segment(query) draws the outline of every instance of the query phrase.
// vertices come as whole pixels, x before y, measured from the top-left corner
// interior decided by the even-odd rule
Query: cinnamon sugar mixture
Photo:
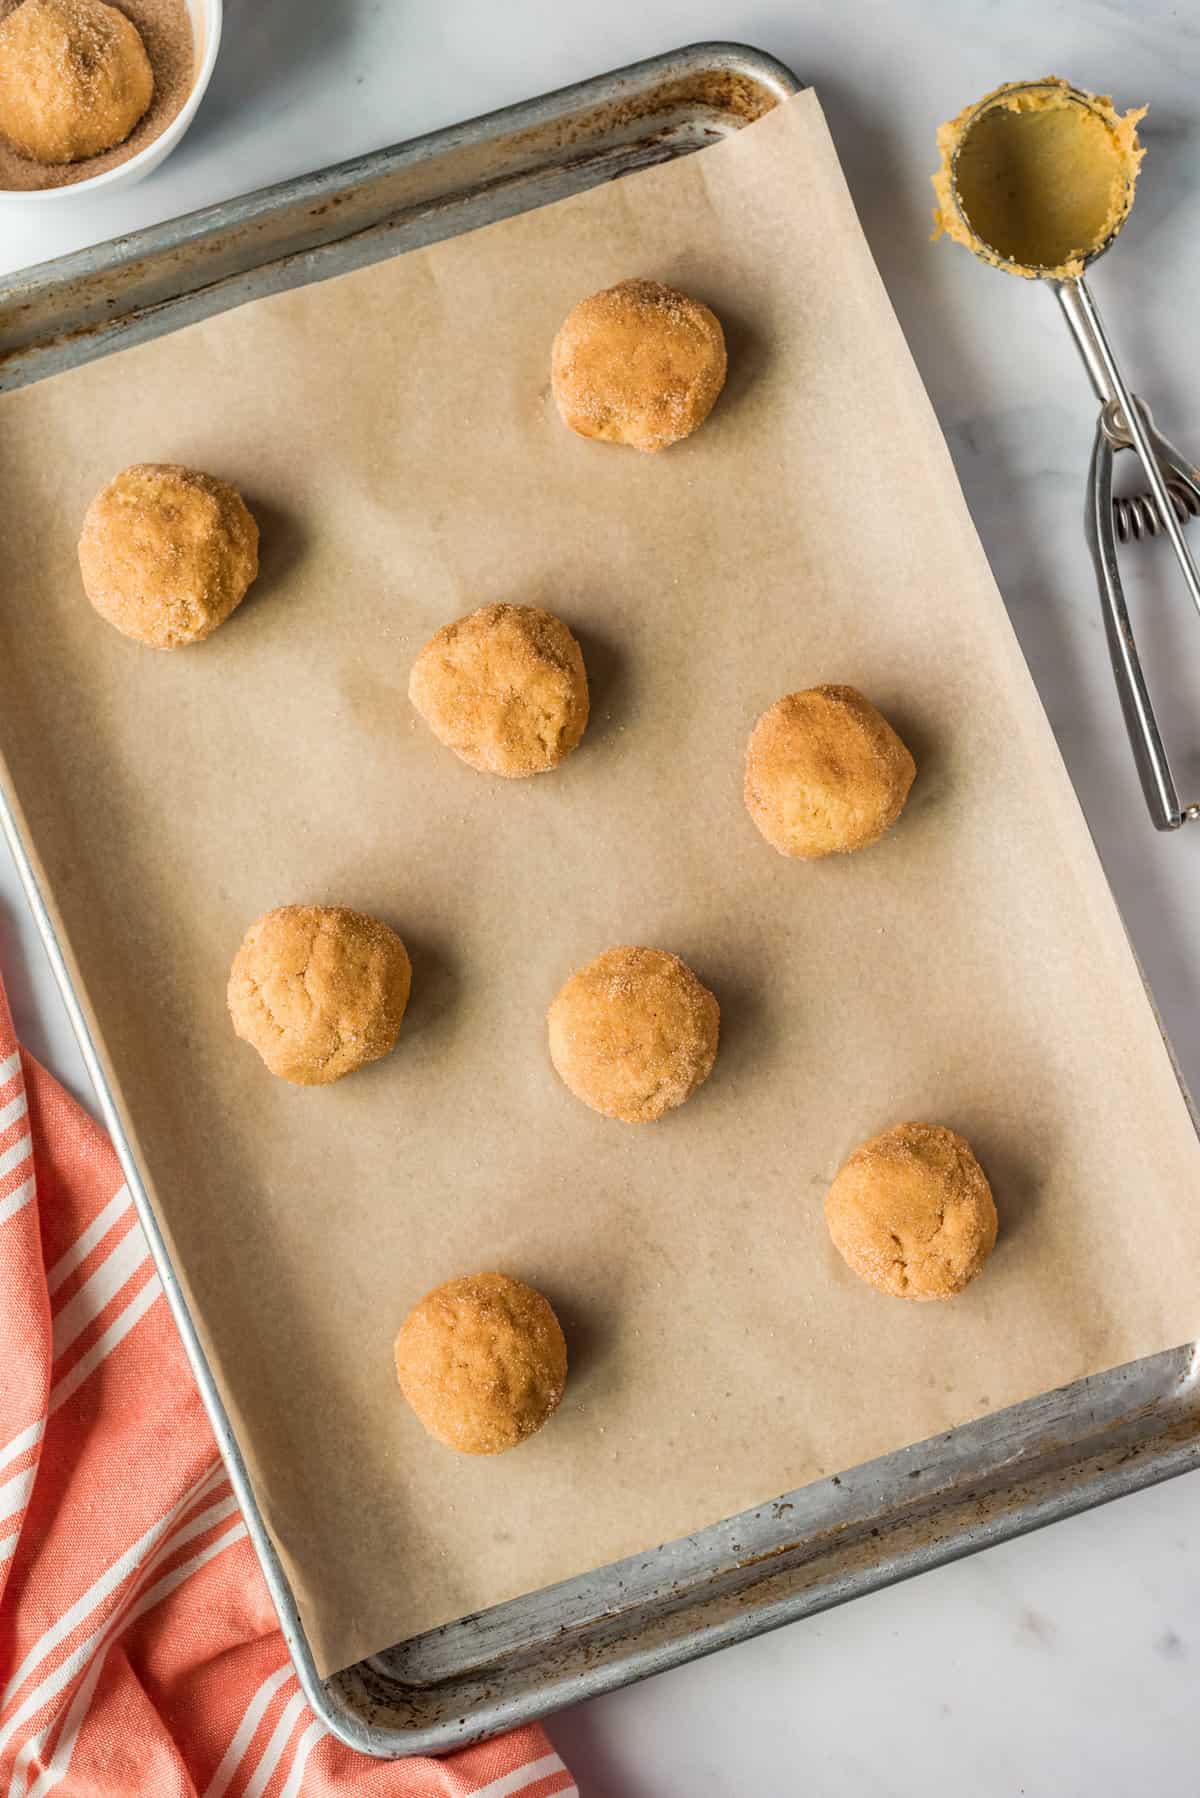
[[[76,184],[130,159],[160,135],[184,105],[193,84],[197,58],[187,0],[117,0],[118,6],[140,31],[154,76],[154,94],[148,110],[125,141],[105,153],[73,164],[57,165],[38,163],[19,153],[0,137],[0,191],[30,191]],[[15,10],[21,0],[0,0],[0,20]]]

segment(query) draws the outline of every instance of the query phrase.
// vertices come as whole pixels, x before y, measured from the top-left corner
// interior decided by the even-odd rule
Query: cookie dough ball
[[[686,438],[706,420],[724,386],[727,360],[722,326],[708,306],[653,280],[630,279],[579,302],[568,315],[555,340],[552,357],[552,386],[562,420],[577,434],[655,452]]]
[[[581,648],[566,625],[551,612],[528,606],[493,603],[441,628],[422,651],[410,672],[409,697],[436,737],[472,768],[508,778],[523,778],[558,766],[581,740],[589,715],[588,686]]]
[[[373,918],[344,907],[290,905],[271,910],[250,927],[235,958],[228,981],[227,1002],[237,1035],[254,1046],[271,1073],[297,1085],[326,1085],[389,1053],[396,1043],[410,991],[411,965],[403,942],[388,926]]]
[[[565,982],[548,1010],[549,1050],[554,1067],[573,1094],[599,1113],[630,1123],[651,1122],[682,1103],[709,1077],[718,1047],[719,1002],[680,958],[665,951],[641,947],[616,947],[603,953]]]
[[[100,615],[128,637],[154,648],[171,649],[205,640],[238,606],[258,572],[258,527],[235,488],[215,477],[175,465],[139,464],[121,471],[94,499],[86,512],[79,547],[80,568],[87,597]]]
[[[905,744],[875,707],[855,688],[843,685],[824,685],[783,697],[759,717],[748,742],[744,791],[747,808],[762,836],[783,855],[808,859],[859,849],[877,841],[900,816],[915,776],[915,763]]]
[[[402,1393],[427,1431],[441,1443],[464,1454],[483,1455],[506,1451],[541,1429],[558,1405],[565,1389],[568,1356],[562,1330],[548,1301],[530,1286],[499,1272],[486,1272],[449,1281],[427,1294],[409,1314],[395,1341],[395,1366]]]
[[[124,141],[147,110],[153,94],[153,74],[140,33],[124,13],[100,0],[24,0],[0,22],[0,134],[23,155],[45,164],[69,164],[103,153]]]
[[[913,1300],[945,1299],[956,1295],[980,1272],[997,1239],[997,1214],[989,1184],[967,1141],[944,1126],[903,1122],[864,1143],[851,1155],[830,1186],[825,1201],[826,1221],[835,1247],[855,1274],[884,1293]]]

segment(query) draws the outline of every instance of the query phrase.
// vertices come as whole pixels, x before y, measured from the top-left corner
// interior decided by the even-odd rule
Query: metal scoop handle
[[[1147,519],[1156,520],[1169,539],[1193,603],[1200,615],[1200,570],[1185,539],[1180,514],[1200,514],[1200,481],[1195,470],[1156,429],[1149,411],[1125,383],[1091,295],[1082,277],[1054,283],[1056,294],[1101,405],[1089,473],[1085,527],[1097,575],[1102,610],[1115,680],[1136,764],[1154,827],[1168,832],[1200,817],[1200,804],[1181,805],[1145,679],[1125,601],[1118,561],[1112,485],[1113,459],[1117,452],[1131,448],[1139,458],[1150,491],[1142,505]]]

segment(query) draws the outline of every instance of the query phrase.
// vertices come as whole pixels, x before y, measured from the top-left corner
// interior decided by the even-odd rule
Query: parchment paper
[[[917,377],[862,237],[816,99],[810,92],[714,149],[390,264],[253,305],[0,401],[2,741],[73,940],[177,1252],[324,1671],[448,1619],[668,1539],[807,1481],[1079,1376],[1187,1340],[1200,1330],[1200,1152],[1135,964]],[[190,462],[238,482],[263,522],[264,574],[250,601],[206,646],[169,656],[137,649],[94,617],[79,588],[74,539],[88,498],[117,468],[139,458]],[[412,947],[414,998],[397,1053],[330,1090],[299,1091],[271,1079],[225,1017],[225,973],[246,925],[267,906],[290,900],[345,902],[386,917]],[[528,1277],[560,1307],[573,1360],[565,1406],[539,1438],[499,1459],[462,1459],[427,1439],[396,1393],[390,1342],[409,1305],[437,1280],[494,1266]],[[436,745],[405,699],[409,663],[437,625],[482,602],[510,598],[551,605],[579,632],[593,685],[593,725],[563,770],[519,785],[481,778]],[[642,272],[689,288],[715,307],[730,335],[729,389],[697,438],[655,459],[571,438],[547,394],[549,344],[571,302]],[[920,1307],[880,1297],[850,1277],[828,1245],[820,1206],[825,1185],[859,1139],[903,1117],[942,1120],[969,1136],[992,1178],[1002,1222],[993,1264],[960,1301]],[[621,941],[676,949],[719,994],[723,1042],[713,1078],[685,1109],[635,1129],[594,1116],[561,1087],[546,1060],[544,1008],[570,970]],[[895,720],[919,761],[912,803],[889,841],[857,857],[803,866],[770,851],[742,810],[742,750],[754,717],[783,691],[825,680],[857,683]]]

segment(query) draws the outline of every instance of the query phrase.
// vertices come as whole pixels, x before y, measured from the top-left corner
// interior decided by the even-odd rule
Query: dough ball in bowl
[[[396,1374],[404,1396],[429,1434],[450,1448],[475,1456],[507,1451],[539,1430],[558,1406],[565,1388],[568,1356],[562,1330],[550,1303],[532,1287],[501,1273],[489,1272],[455,1278],[428,1293],[408,1315],[395,1341]]]
[[[577,434],[654,453],[687,437],[705,421],[721,392],[726,376],[726,348],[721,324],[708,306],[656,281],[632,278],[577,303],[556,335],[552,357],[552,386],[561,418]]]
[[[588,684],[580,646],[566,625],[552,613],[529,605],[491,604],[441,628],[421,652],[410,674],[409,692],[412,702],[438,739],[475,770],[519,779],[555,768],[578,745],[589,716]]]
[[[778,851],[786,856],[810,859],[856,850],[876,842],[900,816],[916,773],[915,763],[905,744],[878,710],[855,688],[843,685],[824,685],[783,697],[760,716],[749,738],[745,775],[745,803],[760,833]]]
[[[232,965],[226,996],[236,1034],[255,1048],[271,1073],[296,1085],[327,1085],[390,1052],[396,1043],[409,995],[412,971],[406,948],[397,934],[377,919],[344,907],[289,905],[268,912],[250,927]]]
[[[141,34],[124,13],[100,0],[24,0],[0,22],[0,134],[23,155],[46,164],[68,164],[101,154],[124,141],[149,107],[155,83]]]
[[[200,642],[211,634],[239,605],[258,571],[258,527],[234,487],[213,476],[175,465],[138,464],[121,471],[93,500],[85,516],[78,550],[84,589],[96,611],[123,634],[152,648],[171,649]]]
[[[554,1067],[572,1093],[601,1114],[630,1123],[653,1121],[682,1103],[709,1077],[718,1048],[719,1008],[716,998],[676,954],[643,947],[616,947],[600,955],[564,983],[548,1012],[549,1050]]]
[[[884,1293],[913,1300],[946,1299],[958,1293],[983,1269],[997,1236],[997,1214],[989,1183],[969,1144],[960,1135],[940,1125],[906,1122],[885,1131],[858,1147],[833,1180],[825,1200],[825,1217],[834,1245],[855,1274]]]

